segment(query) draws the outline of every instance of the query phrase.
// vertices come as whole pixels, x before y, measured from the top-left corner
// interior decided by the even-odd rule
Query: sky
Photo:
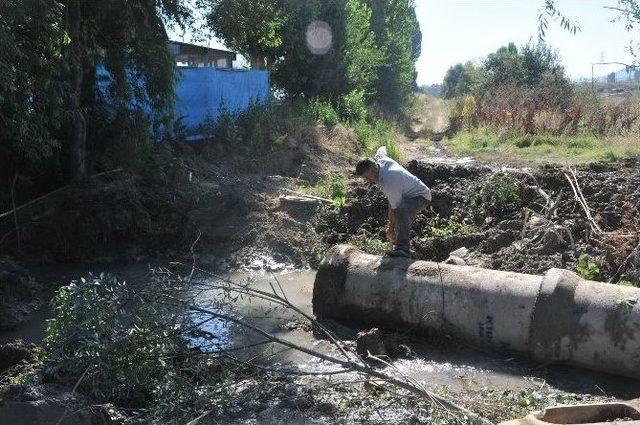
[[[441,83],[448,68],[458,62],[477,61],[511,41],[519,45],[525,44],[530,40],[537,41],[538,10],[543,0],[416,0],[416,12],[422,32],[422,53],[417,62],[418,85]],[[630,63],[634,60],[627,48],[632,36],[624,28],[624,23],[610,21],[618,15],[602,6],[617,6],[617,0],[556,0],[556,6],[565,15],[578,21],[581,31],[574,35],[560,28],[558,24],[550,23],[545,42],[557,50],[568,75],[573,78],[591,77],[591,62],[599,62],[604,51],[604,60]],[[621,69],[623,67],[614,65],[595,68],[596,76]]]
[[[417,17],[422,31],[422,52],[416,64],[418,85],[441,83],[448,68],[460,62],[479,61],[486,55],[511,42],[521,45],[537,40],[538,11],[544,0],[415,0]],[[545,41],[557,50],[568,75],[572,78],[591,78],[591,63],[604,61],[630,63],[634,60],[628,50],[632,35],[625,30],[623,22],[610,22],[618,15],[613,11],[607,10],[603,6],[617,6],[618,0],[556,0],[556,6],[565,15],[577,21],[582,31],[574,35],[560,28],[559,24],[550,21]],[[599,66],[595,71],[596,77],[622,69],[619,65]],[[191,35],[170,31],[170,38],[187,42],[193,41]],[[212,37],[208,41],[196,43],[216,48],[224,48],[224,44]],[[240,59],[233,66],[242,66],[244,62]]]

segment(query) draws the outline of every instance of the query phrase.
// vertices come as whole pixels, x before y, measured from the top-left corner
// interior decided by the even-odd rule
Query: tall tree
[[[347,0],[345,7],[346,9],[345,24],[346,30],[344,52],[349,83],[350,88],[364,90],[371,98],[375,93],[375,87],[378,78],[377,71],[382,63],[383,57],[377,45],[375,35],[371,29],[371,17],[372,13],[369,7],[360,0]]]
[[[113,0],[106,2],[87,2],[83,0],[70,0],[66,3],[64,23],[70,40],[63,57],[69,71],[64,76],[70,87],[68,96],[69,126],[69,149],[71,172],[74,179],[82,179],[87,172],[85,159],[87,127],[86,111],[96,106],[94,101],[107,101],[115,110],[115,118],[125,119],[129,116],[127,109],[132,106],[151,105],[156,112],[171,109],[175,74],[175,64],[167,48],[168,39],[164,23],[183,25],[190,21],[190,12],[183,0]],[[95,97],[95,74],[97,66],[103,66],[111,77],[108,87],[108,97]]]
[[[377,43],[384,56],[383,63],[380,68],[377,89],[379,102],[392,111],[400,111],[406,104],[411,92],[415,87],[416,72],[415,67],[415,60],[420,54],[417,34],[419,33],[419,26],[415,13],[415,6],[413,0],[387,0],[383,1],[367,0],[373,12],[372,19],[372,29],[376,35]]]
[[[0,167],[0,176],[4,180],[15,171],[28,172],[34,171],[46,161],[51,159],[60,149],[60,140],[55,134],[64,118],[63,102],[67,88],[60,77],[63,69],[62,52],[69,40],[63,29],[63,5],[49,0],[5,0],[0,3]]]
[[[282,31],[287,22],[287,17],[282,9],[282,1],[275,0],[204,0],[203,4],[206,9],[207,23],[217,37],[223,40],[228,47],[241,53],[249,58],[253,69],[265,69],[265,61],[272,62],[282,46]]]

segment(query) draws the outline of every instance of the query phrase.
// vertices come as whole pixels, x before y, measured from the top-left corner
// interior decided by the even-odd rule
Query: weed
[[[350,242],[353,245],[364,252],[375,255],[379,255],[383,254],[389,250],[390,246],[388,242],[372,237],[367,236],[362,234],[353,237]]]
[[[362,121],[366,120],[368,113],[365,102],[365,92],[361,89],[356,89],[342,96],[339,106],[340,112],[342,117],[348,120],[357,121]]]
[[[639,287],[640,285],[638,282],[635,282],[631,280],[623,279],[618,282],[618,285],[622,286],[631,287]]]
[[[620,299],[618,303],[620,307],[624,310],[628,311],[633,309],[633,307],[637,304],[638,300],[638,299],[634,297],[630,297],[621,300]]]
[[[582,277],[586,279],[594,279],[600,276],[600,272],[599,265],[595,262],[591,260],[589,256],[585,252],[579,256],[579,257],[577,262],[575,266],[575,271]]]
[[[352,122],[349,124],[356,134],[362,150],[367,156],[373,156],[379,147],[384,146],[387,148],[387,152],[390,157],[399,162],[402,162],[402,156],[396,141],[396,136],[398,132],[394,124],[390,121],[378,119],[371,122],[363,121]]]
[[[317,99],[313,99],[309,104],[309,108],[312,116],[317,120],[323,123],[328,127],[332,127],[339,123],[339,116],[331,104],[328,102]]]
[[[470,197],[470,201],[473,205],[483,207],[485,210],[493,212],[501,212],[513,207],[517,207],[521,205],[521,199],[518,182],[511,176],[504,174],[493,174],[490,178],[481,185],[479,191]]]
[[[460,222],[450,219],[444,219],[437,216],[435,217],[430,217],[427,222],[426,237],[445,237],[457,234],[468,233],[470,226],[465,222]]]
[[[342,173],[331,173],[324,175],[314,186],[303,186],[299,188],[299,191],[307,194],[330,199],[334,202],[334,205],[340,208],[344,206],[346,201],[346,176]]]

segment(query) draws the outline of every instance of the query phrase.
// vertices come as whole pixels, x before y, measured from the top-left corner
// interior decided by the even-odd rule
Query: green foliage
[[[465,222],[459,222],[452,219],[447,219],[438,216],[434,217],[430,217],[427,222],[427,227],[425,230],[425,238],[432,237],[446,237],[451,235],[468,233],[471,227],[470,225]]]
[[[352,238],[349,242],[352,245],[366,253],[374,255],[381,255],[388,251],[391,248],[389,243],[381,240],[377,238],[368,236],[365,234],[358,234]]]
[[[638,299],[635,297],[629,297],[618,301],[619,305],[622,309],[627,311],[632,310],[637,303],[638,303]]]
[[[400,149],[396,140],[397,130],[393,122],[381,119],[377,119],[370,122],[366,121],[357,121],[350,124],[356,134],[362,150],[365,155],[373,156],[380,146],[386,146],[387,152],[390,157],[399,162],[402,162],[402,155]]]
[[[597,161],[613,161],[640,153],[640,145],[626,137],[604,138],[586,134],[571,135],[567,136],[543,134],[523,134],[522,131],[512,130],[497,132],[487,128],[480,127],[475,129],[461,131],[451,138],[445,141],[448,148],[457,155],[471,155],[482,160],[497,161],[504,161],[524,160],[528,162],[543,163],[551,163],[558,162],[579,164]]]
[[[364,102],[365,93],[372,95],[375,91],[375,87],[378,77],[377,72],[382,63],[383,57],[377,46],[375,36],[370,27],[371,17],[371,10],[362,0],[347,0],[345,6],[346,15],[345,20],[345,57],[347,76],[349,85],[353,90],[344,96],[356,96]]]
[[[516,179],[506,174],[495,173],[481,185],[477,193],[471,196],[470,201],[477,206],[482,206],[485,210],[498,212],[503,211],[509,208],[520,206],[522,202],[518,183]]]
[[[33,167],[40,165],[60,151],[61,141],[55,134],[64,119],[64,102],[67,86],[60,76],[64,69],[62,53],[69,40],[64,30],[63,19],[64,8],[61,3],[41,0],[8,0],[0,2],[0,50],[2,54],[0,80],[0,164],[2,177],[8,177],[14,170],[33,171]]]
[[[420,52],[420,45],[417,41],[420,31],[419,26],[415,13],[415,6],[413,0],[391,0],[385,1],[367,0],[372,10],[372,29],[376,36],[378,46],[383,54],[383,63],[379,69],[379,77],[377,83],[377,101],[386,108],[392,111],[402,111],[407,105],[411,93],[415,86],[416,75],[415,62]]]
[[[316,120],[321,122],[328,127],[332,127],[339,123],[339,118],[338,114],[333,107],[330,102],[324,101],[319,99],[315,99],[309,102],[309,108],[312,115]]]
[[[600,273],[599,265],[594,261],[585,253],[584,253],[579,256],[575,266],[575,271],[582,277],[586,279],[595,279],[599,277]]]
[[[90,141],[89,146],[100,149],[111,139],[101,139],[102,134],[112,134],[113,123],[129,116],[131,112],[130,105],[150,105],[162,116],[170,114],[173,103],[174,61],[167,48],[167,34],[164,25],[185,25],[190,19],[185,0],[127,1],[90,2],[74,0],[64,2],[33,0],[19,1],[8,0],[0,3],[0,47],[4,54],[2,64],[7,64],[0,75],[0,139],[8,141],[3,147],[2,157],[17,160],[12,168],[32,168],[45,161],[60,175],[64,168],[81,176],[85,172],[76,168],[85,154],[85,129]],[[96,70],[99,64],[109,72],[105,96],[96,91]],[[49,160],[59,152],[70,163],[65,167],[58,161]]]
[[[251,58],[254,65],[262,61],[266,58],[268,62],[272,62],[280,50],[283,43],[282,34],[283,28],[287,23],[287,16],[280,6],[280,2],[276,0],[257,1],[249,0],[205,0],[204,4],[207,10],[207,23],[217,37],[223,40],[228,47]]]
[[[445,99],[449,99],[469,94],[477,93],[484,81],[485,77],[485,72],[483,68],[475,66],[471,61],[464,64],[460,63],[450,68],[445,75],[441,89],[442,95]]]
[[[640,287],[640,283],[627,279],[623,279],[618,282],[618,285],[629,287]]]
[[[115,277],[102,275],[98,277],[90,275],[59,290],[51,303],[54,319],[49,321],[44,338],[44,356],[47,374],[71,382],[76,382],[86,371],[86,375],[80,384],[81,391],[102,400],[109,400],[136,406],[148,405],[154,398],[153,392],[168,376],[169,368],[163,358],[187,352],[187,348],[178,331],[182,324],[168,307],[143,302],[136,306],[136,313],[124,310],[134,308],[135,297],[125,282],[119,282]]]
[[[332,200],[337,207],[340,208],[344,206],[346,201],[346,176],[342,173],[330,173],[323,176],[315,185],[307,186],[303,186],[299,188],[300,192]]]
[[[367,118],[368,113],[365,101],[365,95],[364,90],[359,89],[355,89],[341,97],[340,106],[340,113],[342,117],[348,120],[362,121]]]
[[[88,276],[59,289],[51,304],[54,316],[46,327],[42,356],[46,378],[72,386],[78,383],[78,391],[99,400],[112,402],[122,407],[145,407],[148,420],[170,419],[183,422],[195,412],[223,406],[225,399],[223,380],[227,376],[218,368],[191,356],[183,331],[191,329],[191,320],[164,297],[175,294],[182,289],[177,282],[155,276],[145,291],[139,291],[109,275]]]

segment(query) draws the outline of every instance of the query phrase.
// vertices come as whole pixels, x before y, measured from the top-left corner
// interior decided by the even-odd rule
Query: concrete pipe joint
[[[552,269],[542,276],[398,258],[387,258],[365,254],[348,245],[338,245],[331,249],[319,267],[313,290],[313,311],[318,318],[331,318],[361,325],[397,328],[412,328],[419,332],[445,333],[473,343],[501,350],[513,350],[526,353],[540,362],[559,362],[640,379],[640,305],[635,305],[640,296],[640,289],[585,280],[568,270]]]

